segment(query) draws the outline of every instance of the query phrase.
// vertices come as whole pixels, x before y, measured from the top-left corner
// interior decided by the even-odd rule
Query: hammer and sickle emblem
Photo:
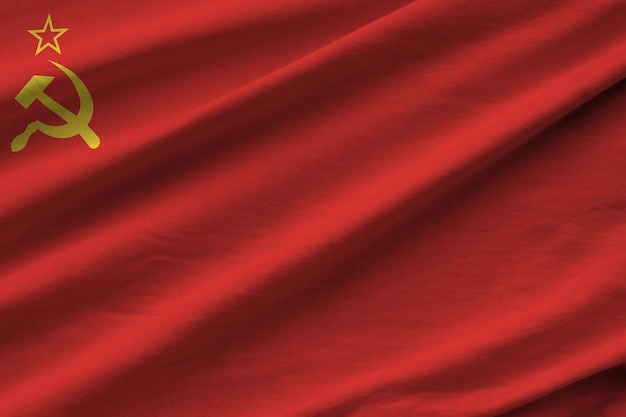
[[[69,77],[77,92],[80,102],[80,108],[77,115],[57,102],[45,93],[46,88],[56,77],[37,75],[33,76],[16,96],[15,100],[26,109],[32,105],[37,100],[67,123],[63,125],[49,125],[37,120],[28,124],[24,132],[15,137],[11,144],[11,151],[18,152],[25,148],[32,134],[39,131],[53,138],[65,139],[80,135],[87,145],[94,150],[100,145],[100,139],[89,126],[93,113],[94,108],[92,96],[85,85],[75,73],[58,63],[51,60],[49,61]]]

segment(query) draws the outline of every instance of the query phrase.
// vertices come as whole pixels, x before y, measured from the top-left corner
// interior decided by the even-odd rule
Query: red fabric
[[[626,83],[626,3],[622,0],[376,0],[80,1],[9,0],[1,3],[0,227],[0,417],[527,417],[626,417]],[[70,67],[87,86],[95,104],[90,125],[102,144],[92,151],[79,136],[61,140],[36,131],[22,151],[11,152],[11,142],[31,121],[64,124],[40,101],[25,109],[14,98],[34,74],[56,76],[46,92],[76,114],[80,103],[71,81],[48,60]],[[55,27],[70,29],[58,38],[61,54],[48,47],[36,56],[37,39],[27,31],[42,28],[49,12]]]

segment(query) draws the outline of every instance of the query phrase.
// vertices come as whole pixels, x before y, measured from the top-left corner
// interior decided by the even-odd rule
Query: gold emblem
[[[70,29],[68,28],[54,28],[50,14],[49,13],[43,28],[34,30],[28,30],[29,33],[38,39],[38,45],[34,55],[37,55],[44,50],[49,47],[50,48],[59,54],[61,54],[60,46],[57,39]],[[55,34],[52,39],[52,43],[48,40],[44,41],[44,37],[40,35],[45,35],[49,32]]]
[[[18,152],[25,148],[32,134],[38,131],[53,138],[63,139],[80,136],[90,148],[95,149],[100,145],[100,140],[97,134],[89,127],[94,111],[94,106],[92,96],[83,81],[70,69],[57,62],[50,60],[50,62],[65,74],[71,81],[78,95],[80,103],[80,108],[77,114],[72,112],[49,96],[45,90],[55,77],[46,75],[33,75],[14,99],[23,107],[27,109],[37,100],[64,121],[64,125],[49,125],[37,120],[28,124],[24,132],[15,137],[11,143],[11,151]],[[35,56],[48,47],[61,55],[58,38],[68,30],[68,28],[57,29],[53,27],[50,15],[49,14],[43,29],[28,31],[39,40]],[[48,41],[44,42],[43,38],[40,34],[49,31],[56,34],[53,39],[54,45]]]

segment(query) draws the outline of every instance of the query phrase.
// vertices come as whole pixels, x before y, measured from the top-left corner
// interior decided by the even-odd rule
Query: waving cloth
[[[0,108],[0,417],[329,417],[623,417],[626,413],[626,88],[626,3],[622,0],[385,0],[80,1],[11,0],[2,2]]]

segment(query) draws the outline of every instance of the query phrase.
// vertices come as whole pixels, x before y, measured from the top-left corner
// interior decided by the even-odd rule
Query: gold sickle
[[[86,86],[75,73],[57,62],[49,61],[66,74],[73,84],[78,94],[80,102],[80,108],[77,115],[58,103],[44,92],[45,88],[53,81],[55,77],[38,75],[33,76],[14,99],[26,109],[37,100],[65,121],[65,125],[49,125],[37,120],[28,124],[24,132],[15,137],[11,144],[11,151],[16,152],[21,151],[26,145],[31,135],[38,130],[47,135],[54,138],[70,138],[79,134],[87,145],[94,150],[100,145],[100,139],[89,126],[94,110],[93,100]]]

